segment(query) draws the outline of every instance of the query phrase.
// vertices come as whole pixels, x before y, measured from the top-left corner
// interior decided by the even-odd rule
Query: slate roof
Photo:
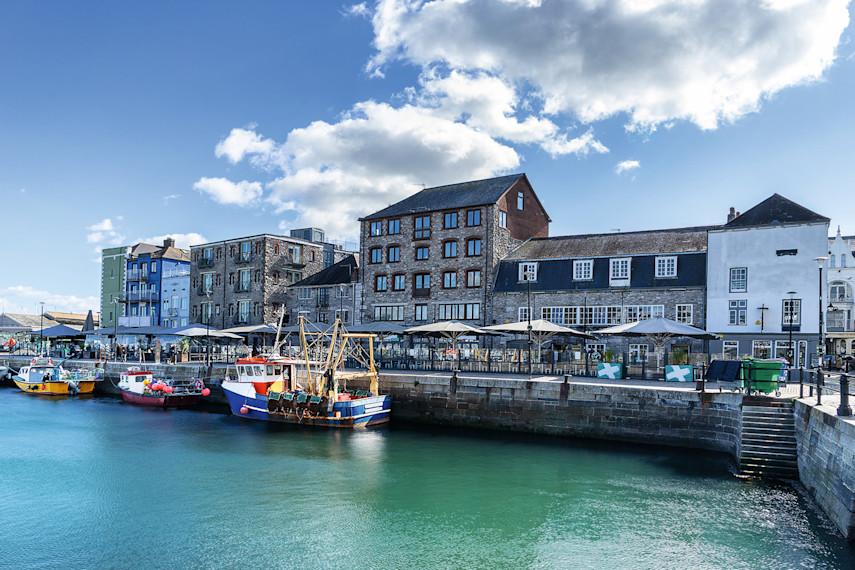
[[[20,326],[27,327],[31,330],[40,330],[43,324],[45,328],[61,324],[45,316],[42,320],[42,315],[14,314],[7,313],[0,315],[0,326]]]
[[[355,255],[349,255],[337,263],[302,280],[290,286],[291,287],[326,286],[352,283],[352,272],[358,269],[358,261]]]
[[[770,225],[789,223],[824,222],[830,222],[829,218],[820,215],[776,193],[770,197],[743,213],[724,225],[725,228]]]
[[[158,258],[175,260],[177,261],[190,262],[189,253],[184,250],[172,246],[168,247],[164,247],[152,254],[151,258]]]
[[[455,209],[496,203],[508,189],[526,175],[521,173],[500,177],[454,184],[425,189],[386,208],[360,219],[360,221],[415,213],[448,209]]]
[[[45,312],[45,316],[48,317],[61,324],[76,326],[74,325],[82,326],[88,315],[81,314],[51,311],[49,312]],[[98,318],[94,318],[96,323]]]
[[[707,252],[707,231],[719,226],[703,226],[684,228],[633,232],[563,236],[531,239],[506,256],[503,260],[527,260],[581,258],[685,252]]]

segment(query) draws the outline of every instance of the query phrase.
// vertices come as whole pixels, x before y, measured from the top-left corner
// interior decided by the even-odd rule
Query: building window
[[[723,343],[723,347],[722,352],[723,356],[728,358],[735,359],[738,357],[739,342],[731,340],[724,340]]]
[[[446,213],[444,216],[444,229],[453,229],[458,227],[458,215],[456,211],[451,213]]]
[[[391,262],[400,262],[400,246],[390,246],[388,250],[388,260],[391,264]]]
[[[467,270],[467,287],[473,288],[481,286],[481,271],[478,269]]]
[[[656,317],[664,317],[664,305],[624,305],[624,322],[634,322]]]
[[[406,280],[405,275],[401,274],[393,275],[393,290],[400,291],[405,289]]]
[[[782,325],[789,326],[795,326],[800,325],[800,299],[788,299],[790,298],[782,300]]]
[[[448,241],[443,244],[443,257],[450,258],[457,257],[457,241]]]
[[[312,298],[312,289],[304,287],[298,289],[298,299],[303,300],[307,300]]]
[[[574,260],[573,265],[573,280],[579,281],[582,280],[592,280],[593,266],[593,260]]]
[[[209,293],[213,291],[213,273],[206,273],[202,275],[202,289],[201,293],[204,294]]]
[[[730,292],[747,292],[747,268],[743,267],[730,269]]]
[[[313,250],[309,250],[308,254],[308,258],[309,262],[314,262],[315,260],[315,251]]]
[[[631,258],[617,258],[610,260],[610,286],[621,286],[630,284],[630,274]]]
[[[630,362],[648,362],[648,344],[630,344],[630,349],[629,354]]]
[[[349,309],[336,309],[335,314],[337,319],[341,321],[342,323],[347,324],[349,321]]]
[[[425,296],[429,295],[430,291],[430,274],[424,273],[426,274],[415,274],[414,279],[414,296]]]
[[[731,300],[729,303],[729,325],[745,325],[747,322],[746,316],[747,312],[747,300]]]
[[[474,238],[467,241],[467,256],[477,256],[481,254],[481,238]]]
[[[691,325],[693,324],[693,304],[676,304],[676,321],[680,323]]]
[[[518,266],[518,281],[521,282],[530,281],[537,282],[538,262],[521,262]]]
[[[279,255],[280,251],[280,244],[278,243],[274,243],[273,248],[273,254],[275,255]],[[231,254],[233,257],[234,253],[234,246],[231,246]]]
[[[655,278],[677,278],[677,256],[668,256],[666,257],[655,257]]]
[[[418,216],[414,218],[414,239],[426,239],[430,238],[430,216]]]
[[[201,318],[203,324],[209,324],[211,320],[212,312],[212,303],[208,302],[201,303]]]
[[[370,255],[371,263],[377,264],[382,262],[382,248],[372,248],[370,251]]]
[[[150,262],[150,273],[155,273],[157,272],[157,268],[156,263],[157,262],[154,261]]]
[[[347,298],[351,296],[351,285],[339,285],[336,290],[338,298]]]
[[[763,359],[768,359],[772,357],[772,350],[771,341],[765,340],[755,340],[752,342],[753,348],[753,357]]]
[[[481,210],[467,210],[467,227],[481,226]]]
[[[443,272],[443,287],[447,289],[453,288],[457,288],[457,280],[456,282],[457,272]]]
[[[829,284],[829,302],[842,302],[850,300],[852,296],[850,288],[848,284],[842,281],[834,281]]]
[[[507,212],[499,210],[499,227],[503,228],[507,228]]]
[[[234,272],[230,272],[229,275],[229,282],[228,280],[229,285],[234,285]]]
[[[238,322],[242,322],[245,323],[249,321],[250,302],[247,300],[238,301],[238,316],[237,318]]]
[[[836,266],[836,256],[833,254],[831,254],[830,257],[830,267],[833,268]]]
[[[286,270],[286,279],[288,285],[292,285],[302,280],[303,276],[302,272],[298,271],[290,270]]]
[[[528,321],[529,319],[529,308],[527,307],[520,307],[518,310],[518,321],[521,322]]]
[[[250,270],[247,269],[238,271],[238,279],[239,277],[238,287],[239,291],[249,291],[250,287]]]
[[[414,317],[415,321],[428,321],[428,305],[422,304],[415,305],[415,310]]]
[[[517,197],[517,209],[521,211],[524,209],[524,196],[523,192],[518,192]]]
[[[273,280],[274,285],[278,285],[280,280],[280,273],[277,271],[272,272]]]
[[[382,234],[382,221],[375,221],[370,223],[370,236],[378,236]]]
[[[460,303],[458,304],[443,304],[437,305],[437,319],[441,321],[446,320],[476,320],[480,319],[480,303]]]
[[[399,218],[394,220],[388,220],[388,235],[395,235],[400,233],[400,222]]]
[[[387,276],[383,275],[377,275],[375,281],[375,290],[379,292],[387,291],[388,284],[388,280]]]
[[[429,258],[429,249],[427,246],[424,246],[416,248],[416,260],[425,260]]]
[[[404,321],[404,311],[405,307],[401,306],[374,306],[374,321]]]

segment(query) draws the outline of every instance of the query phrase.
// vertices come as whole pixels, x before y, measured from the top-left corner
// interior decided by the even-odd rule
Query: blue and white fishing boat
[[[278,354],[279,339],[274,347],[273,354],[239,359],[236,364],[236,378],[223,381],[222,387],[233,414],[240,417],[273,422],[339,428],[360,428],[387,423],[390,419],[391,399],[389,395],[379,395],[378,374],[373,362],[373,335],[351,335],[341,330],[338,321],[331,331],[308,333],[301,319],[301,344],[304,359],[286,358]],[[366,370],[359,372],[345,372],[340,365],[347,356],[365,364]],[[368,380],[368,390],[347,390],[346,381],[355,379]],[[312,351],[325,350],[329,356],[324,359],[309,359]],[[358,339],[367,339],[369,344],[367,353],[352,342]]]

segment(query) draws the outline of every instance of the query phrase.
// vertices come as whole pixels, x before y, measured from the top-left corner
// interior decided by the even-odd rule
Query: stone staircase
[[[763,397],[747,397],[743,398],[742,421],[742,430],[740,462],[740,473],[745,476],[754,477],[783,478],[798,478],[797,450],[794,421],[794,405],[792,401]]]

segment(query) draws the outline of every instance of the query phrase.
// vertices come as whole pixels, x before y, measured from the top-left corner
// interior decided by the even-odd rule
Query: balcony
[[[245,292],[249,292],[251,289],[250,283],[236,283],[234,289],[235,292],[238,293]]]
[[[244,324],[248,324],[249,322],[249,315],[247,314],[239,314],[233,317],[233,322],[238,325]]]
[[[213,265],[213,258],[211,258],[201,257],[198,262],[198,266],[202,267],[209,266]]]
[[[118,320],[118,326],[127,327],[141,327],[156,326],[156,318],[153,316],[120,316]]]
[[[239,264],[250,263],[253,258],[251,252],[243,252],[243,251],[234,257],[234,263]]]
[[[847,319],[847,311],[841,310],[828,310],[826,317],[826,328],[827,332],[853,332],[854,328],[851,319]]]
[[[430,295],[430,288],[415,288],[413,293],[413,297],[429,297]]]
[[[213,293],[213,286],[208,286],[202,285],[198,290],[198,294],[201,296],[207,296]]]
[[[127,294],[127,302],[140,302],[159,301],[160,296],[158,291],[152,291],[147,290],[143,291],[132,291]]]
[[[132,270],[127,273],[127,281],[147,281],[148,277],[148,272],[146,271]]]

